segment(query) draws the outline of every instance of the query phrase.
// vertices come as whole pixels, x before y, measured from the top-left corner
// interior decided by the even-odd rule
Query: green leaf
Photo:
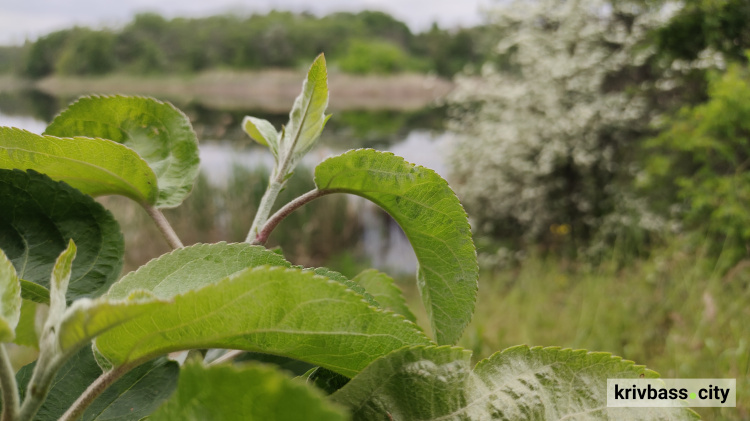
[[[438,343],[449,344],[456,343],[472,317],[477,290],[478,268],[476,254],[466,213],[446,181],[433,171],[407,162],[393,154],[371,150],[355,150],[323,161],[315,170],[315,182],[320,190],[355,194],[372,201],[389,213],[401,227],[412,245],[420,266],[417,277],[419,289]]]
[[[39,338],[37,326],[37,315],[38,303],[23,298],[20,313],[20,318],[15,330],[15,336],[14,343],[21,345],[39,349]]]
[[[353,409],[353,420],[466,420],[470,419],[527,420],[596,419],[637,420],[693,420],[699,417],[688,409],[660,408],[607,408],[606,385],[608,378],[658,377],[657,373],[607,353],[593,353],[581,350],[519,346],[497,353],[478,364],[472,372],[470,365],[470,352],[456,347],[416,347],[399,350],[374,362],[342,388],[331,396],[332,400]]]
[[[95,361],[102,371],[111,371],[114,367],[98,350],[93,342],[91,347],[94,357]]]
[[[82,417],[83,421],[92,420],[139,420],[156,410],[159,406],[169,398],[176,389],[180,370],[178,364],[165,358],[161,358],[144,364],[129,372],[100,395],[84,413]]]
[[[402,315],[412,322],[416,322],[416,318],[409,309],[403,296],[401,289],[396,285],[394,280],[386,274],[374,269],[368,269],[357,275],[352,281],[363,287],[383,307],[391,310]]]
[[[80,419],[84,421],[104,420],[137,421],[155,411],[176,390],[180,366],[175,362],[161,358],[142,365],[127,373],[103,392],[85,411]],[[84,347],[65,364],[57,375],[51,390],[35,418],[38,421],[57,421],[85,390],[93,382],[102,374],[89,347]],[[26,393],[27,386],[36,363],[22,367],[16,376],[22,396]]]
[[[343,284],[353,291],[363,296],[368,303],[376,307],[384,308],[370,293],[366,291],[364,287],[353,281],[348,279],[348,278],[339,272],[323,267],[317,268],[304,268],[304,270],[310,271],[316,274],[339,282]],[[297,267],[301,268],[303,267],[299,266]]]
[[[127,322],[99,336],[96,341],[97,350],[115,366],[180,350],[200,348],[222,348],[261,352],[284,356],[324,367],[351,377],[380,355],[407,345],[431,343],[414,324],[395,314],[368,305],[363,298],[338,282],[297,269],[265,267],[250,268],[197,290],[175,296],[169,304]]]
[[[455,347],[412,347],[396,351],[377,360],[352,379],[343,387],[331,395],[331,400],[351,409],[353,420],[431,420],[443,417],[447,420],[462,419],[496,419],[481,412],[492,402],[490,396],[497,396],[488,390],[486,401],[476,402],[478,412],[470,413],[461,412],[465,407],[474,408],[472,397],[475,391],[470,384],[471,380],[470,351]]]
[[[63,353],[69,353],[87,344],[98,335],[139,316],[148,316],[171,303],[163,300],[155,300],[154,296],[144,291],[135,291],[124,300],[114,300],[104,297],[93,300],[86,298],[76,300],[65,312],[60,318],[52,319],[59,325],[55,331],[59,332],[57,338],[60,349]]]
[[[146,290],[163,300],[212,284],[246,268],[267,265],[285,267],[291,267],[290,263],[284,259],[282,255],[261,246],[250,245],[246,243],[230,244],[222,242],[213,244],[198,244],[173,251],[149,262],[134,272],[129,273],[111,287],[106,296],[111,299],[122,299],[133,291]],[[363,296],[368,303],[377,307],[381,306],[364,289],[341,274],[326,268],[299,268],[341,283]],[[273,358],[281,358],[277,356],[266,356]]]
[[[14,340],[15,336],[15,331],[19,321],[20,317],[22,303],[21,294],[21,287],[13,264],[9,261],[4,252],[0,249],[0,342],[10,342]]]
[[[212,284],[246,268],[266,265],[287,267],[292,266],[282,256],[260,246],[255,246],[245,243],[229,244],[223,242],[214,244],[198,244],[175,250],[149,262],[135,271],[129,273],[112,286],[106,296],[114,300],[124,298],[134,291],[145,289],[159,298],[166,299]]]
[[[159,194],[156,203],[157,208],[176,207],[189,195],[199,170],[199,159],[197,138],[187,117],[169,103],[164,103],[151,98],[114,96],[92,96],[81,98],[56,117],[46,130],[44,134],[62,137],[84,136],[108,139],[124,145],[136,151],[148,164],[157,178]]]
[[[72,263],[75,258],[77,249],[75,244],[71,238],[68,243],[68,247],[59,255],[53,267],[50,283],[50,307],[48,319],[57,320],[61,318],[66,309],[67,305],[66,293],[68,288],[72,272]]]
[[[269,121],[249,116],[243,118],[242,126],[244,131],[255,141],[260,144],[268,147],[274,156],[278,159],[279,134]]]
[[[349,419],[343,411],[326,401],[318,391],[292,379],[274,369],[254,364],[241,367],[221,366],[206,367],[199,363],[191,363],[182,368],[176,393],[148,419],[152,421],[196,420],[207,421],[241,420],[278,421],[294,421],[302,419],[309,421],[336,421]]]
[[[20,278],[48,288],[54,263],[59,254],[65,249],[70,239],[74,240],[78,247],[76,264],[73,269],[67,293],[68,301],[83,297],[95,297],[107,289],[118,277],[121,269],[124,245],[119,226],[111,214],[92,198],[61,182],[55,182],[48,177],[33,171],[5,170],[0,169],[0,203],[4,204],[0,209],[0,247],[13,263]]]
[[[328,103],[328,78],[324,54],[320,54],[311,66],[302,87],[302,91],[295,101],[291,111],[289,121],[284,131],[284,135],[281,142],[282,157],[291,154],[292,160],[296,161],[306,154],[312,147],[322,131],[329,117],[325,113]]]
[[[20,129],[0,126],[0,169],[31,169],[45,174],[54,180],[63,181],[84,193],[94,196],[117,194],[128,197],[140,203],[154,204],[158,196],[156,177],[145,161],[134,150],[110,140],[83,137],[69,138],[61,138],[34,134]]]
[[[50,304],[50,293],[48,289],[40,285],[26,280],[20,279],[21,289],[21,297],[25,300],[29,300],[37,303],[44,304]]]
[[[108,298],[123,298],[133,291],[146,290],[161,298],[169,298],[211,284],[246,268],[266,265],[286,267],[292,266],[283,256],[261,246],[256,246],[245,243],[229,244],[222,242],[213,244],[198,244],[178,249],[151,261],[134,272],[129,273],[111,287],[107,294]],[[342,283],[354,291],[362,295],[372,305],[380,307],[376,300],[359,285],[339,273],[326,268],[305,268],[297,267]]]

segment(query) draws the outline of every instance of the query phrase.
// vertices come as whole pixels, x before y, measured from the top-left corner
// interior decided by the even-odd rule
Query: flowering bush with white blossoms
[[[453,181],[479,232],[500,237],[536,241],[557,235],[551,227],[565,224],[570,228],[563,233],[570,238],[588,240],[598,235],[600,225],[617,226],[616,220],[635,228],[650,230],[662,224],[657,218],[642,216],[646,210],[623,188],[638,169],[633,160],[635,142],[649,132],[649,124],[656,110],[642,90],[649,78],[650,61],[656,53],[644,41],[651,30],[669,18],[664,8],[647,9],[634,3],[597,0],[542,0],[533,2],[519,2],[495,11],[491,18],[500,39],[492,61],[482,68],[480,77],[465,75],[457,79],[458,86],[450,98],[456,114],[451,126],[459,137],[452,155]]]

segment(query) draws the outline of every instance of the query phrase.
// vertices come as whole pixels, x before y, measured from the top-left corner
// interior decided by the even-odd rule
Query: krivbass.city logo
[[[736,407],[736,379],[607,379],[607,407]]]

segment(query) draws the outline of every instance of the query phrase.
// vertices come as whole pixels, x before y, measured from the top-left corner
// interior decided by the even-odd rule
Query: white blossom
[[[622,1],[612,4],[602,0],[542,0],[518,2],[493,12],[492,20],[500,38],[491,64],[484,64],[479,77],[467,75],[457,78],[457,87],[449,101],[460,110],[451,127],[459,139],[452,154],[452,181],[459,195],[480,227],[487,230],[519,225],[526,237],[536,238],[547,232],[551,224],[573,224],[565,219],[574,213],[581,224],[599,227],[616,223],[645,224],[644,228],[652,228],[662,222],[650,215],[646,218],[630,216],[630,210],[645,216],[647,207],[620,191],[606,188],[622,173],[630,171],[623,155],[631,145],[635,133],[646,128],[655,114],[639,90],[617,85],[628,78],[617,74],[644,65],[655,52],[642,43],[649,31],[669,19],[665,9],[651,10]],[[602,201],[607,201],[610,213],[613,206],[625,210],[619,215],[603,213]]]

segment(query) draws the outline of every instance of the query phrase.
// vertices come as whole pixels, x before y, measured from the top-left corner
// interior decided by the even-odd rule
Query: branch
[[[161,211],[152,205],[143,205],[144,208],[154,221],[159,229],[162,233],[169,244],[174,249],[182,248],[184,247],[181,241]]]
[[[47,351],[50,341],[56,341],[54,335],[50,338],[48,334],[44,334],[40,339],[40,353],[38,358],[31,378],[27,387],[27,392],[21,405],[19,419],[22,420],[32,420],[35,416],[43,404],[49,392],[52,383],[58,371],[67,359],[66,356],[55,358]]]
[[[264,225],[258,232],[251,244],[265,244],[272,231],[273,231],[280,222],[297,209],[313,200],[326,195],[339,192],[340,190],[335,189],[321,190],[315,189],[300,196],[288,203],[280,209],[272,216],[267,221]]]
[[[77,420],[81,417],[88,406],[105,390],[111,385],[122,377],[126,373],[140,364],[140,362],[135,362],[116,367],[109,371],[104,373],[95,380],[59,419],[58,421],[73,421]]]
[[[0,386],[2,390],[2,421],[13,421],[18,419],[19,411],[19,398],[15,374],[4,344],[0,344]]]

